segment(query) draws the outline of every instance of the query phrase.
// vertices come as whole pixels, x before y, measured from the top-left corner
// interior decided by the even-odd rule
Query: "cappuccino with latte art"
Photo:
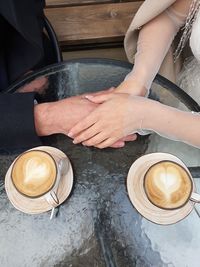
[[[189,174],[183,167],[178,164],[174,162],[168,161],[162,161],[157,163],[150,167],[150,169],[146,173],[144,179],[144,188],[147,196],[150,201],[155,205],[161,208],[166,209],[176,209],[181,207],[186,204],[190,197],[192,193],[193,188],[193,184]]]
[[[14,185],[17,190],[22,194],[26,196],[35,198],[41,196],[51,190],[55,183],[56,179],[57,171],[57,167],[55,162],[51,155],[46,152],[37,150],[33,150],[23,153],[15,162],[12,171],[11,177]]]

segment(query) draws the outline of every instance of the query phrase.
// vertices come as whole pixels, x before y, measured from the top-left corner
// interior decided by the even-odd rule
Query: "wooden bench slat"
[[[119,3],[108,4],[104,4],[83,6],[55,8],[47,8],[45,12],[48,18],[52,24],[56,32],[61,45],[70,45],[100,42],[113,42],[117,41],[122,40],[127,29],[134,15],[143,1],[139,1],[135,2]]]
[[[68,6],[83,5],[90,4],[100,4],[116,2],[133,2],[138,0],[46,0],[46,5],[47,7],[51,7]]]
[[[51,7],[55,6],[53,7],[64,6],[69,6],[82,5],[91,4],[110,3],[114,1],[112,0],[46,0],[46,5],[47,7]]]

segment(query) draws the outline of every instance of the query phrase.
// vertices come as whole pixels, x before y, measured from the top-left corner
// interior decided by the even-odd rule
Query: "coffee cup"
[[[44,198],[49,204],[52,208],[59,206],[59,199],[57,195],[57,192],[60,181],[62,178],[62,174],[64,171],[67,173],[69,169],[69,162],[67,158],[63,158],[61,159],[50,153],[43,150],[34,149],[25,152],[18,156],[12,166],[11,173],[11,179],[14,186],[19,193],[24,196],[31,199]]]
[[[144,180],[143,187],[144,185],[144,190],[148,199],[151,203],[159,208],[167,210],[171,210],[178,209],[186,205],[190,201],[196,203],[200,203],[200,195],[194,191],[194,184],[192,176],[186,166],[181,165],[176,162],[169,160],[163,160],[155,163],[149,167],[144,176]]]
[[[157,152],[144,155],[140,157],[134,162],[129,170],[127,178],[127,188],[129,197],[135,209],[144,217],[150,221],[157,224],[164,225],[174,224],[187,217],[192,211],[196,202],[200,202],[200,197],[196,192],[195,184],[187,167],[179,158],[174,155],[167,153]]]

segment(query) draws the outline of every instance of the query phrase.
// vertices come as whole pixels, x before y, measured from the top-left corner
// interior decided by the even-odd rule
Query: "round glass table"
[[[177,156],[190,168],[195,178],[196,187],[200,192],[200,174],[198,166],[200,166],[200,150],[178,142],[168,140],[155,134],[143,137],[139,137],[137,141],[128,143],[121,149],[110,149],[100,150],[73,144],[69,138],[63,135],[56,135],[43,139],[44,144],[59,148],[67,154],[72,162],[75,178],[73,190],[70,196],[59,208],[55,217],[50,221],[50,213],[48,212],[38,215],[28,215],[16,210],[8,200],[4,187],[4,179],[6,171],[13,160],[21,151],[2,151],[0,158],[0,251],[0,265],[6,267],[40,266],[45,267],[57,266],[76,267],[82,266],[95,267],[144,267],[151,266],[158,267],[169,266],[182,267],[186,266],[199,267],[200,243],[200,206],[196,205],[195,209],[183,220],[173,225],[163,226],[152,223],[141,216],[130,202],[127,192],[126,181],[128,171],[133,162],[142,155],[154,152],[168,152]],[[131,64],[111,60],[89,59],[71,61],[47,67],[26,77],[9,88],[9,92],[25,88],[36,88],[39,84],[45,92],[41,97],[41,101],[51,101],[83,93],[87,91],[96,91],[115,86],[120,83],[131,69]],[[152,87],[151,97],[166,104],[185,110],[192,109],[198,111],[198,105],[175,86],[159,76]]]

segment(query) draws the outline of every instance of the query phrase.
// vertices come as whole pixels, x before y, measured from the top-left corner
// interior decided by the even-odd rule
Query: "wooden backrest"
[[[56,32],[61,46],[84,45],[94,45],[98,44],[122,42],[126,31],[134,15],[143,1],[103,0],[46,0],[46,7],[45,12]]]

